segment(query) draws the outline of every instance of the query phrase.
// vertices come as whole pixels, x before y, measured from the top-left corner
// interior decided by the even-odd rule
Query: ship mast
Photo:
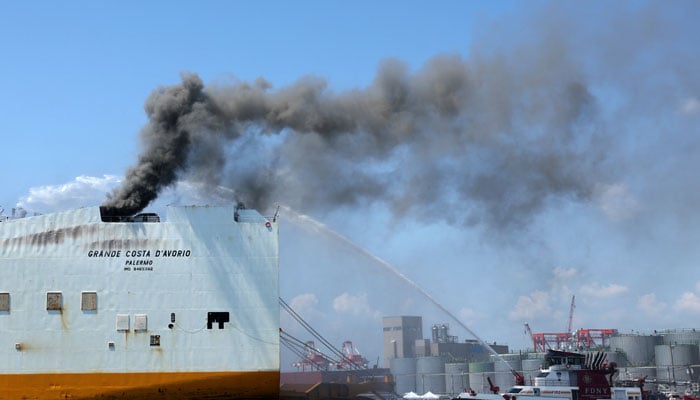
[[[575,295],[572,295],[570,309],[567,326],[567,330],[566,331],[568,339],[570,343],[573,342],[572,333],[572,325],[573,317],[575,306]]]

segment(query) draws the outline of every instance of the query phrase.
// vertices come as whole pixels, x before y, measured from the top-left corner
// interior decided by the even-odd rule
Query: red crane
[[[574,346],[577,348],[594,348],[607,345],[609,340],[618,331],[614,329],[580,329],[573,333],[572,330],[572,324],[575,305],[575,296],[572,296],[566,332],[556,333],[533,333],[530,328],[529,324],[525,322],[525,329],[527,333],[533,341],[533,349],[537,352],[544,352],[548,349],[563,349],[570,346]]]

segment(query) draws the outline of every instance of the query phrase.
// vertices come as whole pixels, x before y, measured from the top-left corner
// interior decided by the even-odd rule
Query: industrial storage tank
[[[689,366],[698,366],[700,359],[698,345],[690,344],[663,344],[655,346],[655,354],[657,370],[657,379],[661,382],[670,382],[674,381],[679,382],[692,380],[692,375],[695,371],[689,370]]]
[[[465,361],[460,363],[445,363],[445,386],[446,390],[445,393],[449,395],[457,395],[465,389],[470,387],[469,382],[468,365]]]
[[[422,357],[417,358],[416,367],[416,378],[415,376],[416,390],[419,393],[425,393],[429,391],[441,394],[445,393],[445,359],[442,357]]]
[[[662,337],[658,335],[617,334],[610,338],[610,347],[612,351],[617,350],[623,352],[626,356],[627,361],[629,366],[649,366],[654,365],[655,353],[655,346],[662,343]]]
[[[492,382],[494,379],[494,362],[473,362],[469,364],[469,378],[470,388],[477,392],[484,393],[489,391],[489,386],[487,378],[491,378]]]
[[[522,369],[521,358],[522,358],[520,354],[505,354],[500,357],[494,357],[494,373],[495,378],[491,378],[494,380],[494,385],[499,386],[501,390],[506,391],[516,383],[512,370],[519,371]]]
[[[544,358],[528,358],[521,361],[522,368],[521,372],[525,380],[526,385],[534,385],[535,380],[533,379],[536,377],[544,363]]]
[[[691,329],[687,330],[670,330],[662,332],[663,340],[663,344],[685,344],[700,345],[700,331],[696,331],[695,329]]]
[[[416,358],[392,358],[390,361],[390,371],[394,377],[395,385],[395,392],[402,395],[409,392],[416,392],[416,369],[417,363]]]
[[[608,363],[612,363],[612,362],[616,363],[616,364],[618,368],[622,367],[626,367],[628,364],[627,359],[625,353],[624,353],[620,351],[609,351],[605,352],[606,357],[605,359]]]

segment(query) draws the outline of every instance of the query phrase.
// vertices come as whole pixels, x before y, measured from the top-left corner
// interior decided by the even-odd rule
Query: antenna
[[[567,334],[570,338],[572,331],[572,323],[575,306],[575,295],[572,295],[572,296],[569,315],[568,319],[567,330]]]

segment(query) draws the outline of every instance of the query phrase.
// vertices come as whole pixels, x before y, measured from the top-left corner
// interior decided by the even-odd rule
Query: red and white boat
[[[477,393],[472,390],[468,389],[458,395],[456,399],[488,400],[533,400],[539,398],[546,400],[644,400],[643,379],[638,380],[638,385],[631,387],[614,387],[612,383],[617,370],[615,362],[605,362],[605,353],[591,353],[583,354],[563,351],[549,350],[545,356],[543,367],[534,379],[534,385],[525,385],[523,377],[515,372],[516,384],[507,392],[501,394],[499,388],[490,383],[492,393]]]

